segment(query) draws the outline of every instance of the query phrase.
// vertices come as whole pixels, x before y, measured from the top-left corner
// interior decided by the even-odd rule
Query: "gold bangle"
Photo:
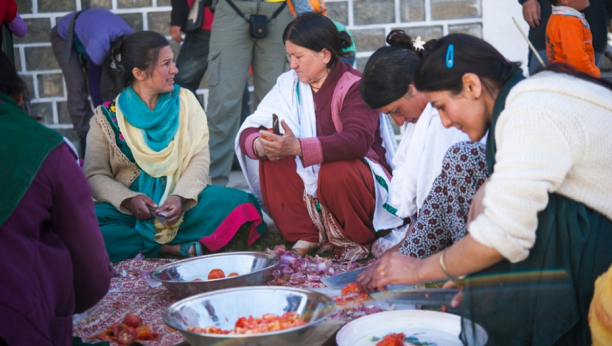
[[[447,276],[450,280],[454,281],[458,281],[462,280],[467,276],[463,275],[458,277],[451,275],[448,271],[444,262],[444,256],[446,249],[444,249],[441,253],[439,260],[440,264],[441,267],[443,271]]]

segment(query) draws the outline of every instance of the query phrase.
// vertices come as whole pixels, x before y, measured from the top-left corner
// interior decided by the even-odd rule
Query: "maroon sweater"
[[[81,169],[75,161],[75,156],[65,143],[50,152],[37,173],[32,183],[9,218],[0,227],[0,340],[4,339],[8,345],[72,345],[72,314],[84,311],[93,306],[107,294],[112,274],[103,239],[98,226],[91,195],[91,189]]]
[[[342,62],[338,62],[317,93],[313,93],[317,126],[317,138],[300,138],[303,156],[302,161],[304,166],[308,166],[327,162],[356,160],[367,157],[381,164],[387,171],[392,172],[385,158],[386,151],[382,145],[382,138],[380,134],[379,117],[379,112],[368,107],[362,99],[359,93],[359,83],[353,84],[346,94],[340,114],[343,127],[342,132],[337,132],[334,126],[332,118],[332,96],[337,84],[342,76],[347,71],[354,75],[361,77],[361,72]],[[242,152],[253,158],[252,144],[260,129],[256,128],[248,128],[241,133],[240,144]]]

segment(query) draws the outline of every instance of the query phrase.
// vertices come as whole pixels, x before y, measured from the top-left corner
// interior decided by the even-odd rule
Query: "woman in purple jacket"
[[[74,152],[64,143],[62,136],[38,123],[21,110],[25,86],[4,53],[0,53],[0,114],[0,159],[2,166],[0,174],[0,281],[0,345],[72,345],[72,315],[86,310],[96,304],[107,293],[112,275],[108,257],[94,211],[90,188],[80,167],[76,164]]]

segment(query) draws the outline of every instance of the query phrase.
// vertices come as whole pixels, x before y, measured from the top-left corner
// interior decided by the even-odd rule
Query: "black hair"
[[[21,94],[23,99],[22,108],[26,113],[30,114],[30,109],[29,96],[26,84],[18,74],[15,68],[8,57],[4,52],[0,51],[0,77],[0,93],[13,97],[16,95]]]
[[[362,98],[370,108],[381,108],[401,98],[407,93],[409,85],[414,82],[414,73],[421,60],[421,48],[415,48],[412,39],[402,30],[395,30],[391,31],[386,38],[386,42],[390,45],[378,49],[369,59],[365,67],[360,84],[360,92]]]
[[[593,77],[592,75],[582,72],[578,70],[573,66],[566,63],[555,62],[550,64],[543,68],[538,69],[534,75],[545,71],[549,71],[557,73],[562,73],[596,84],[606,88],[612,91],[612,83],[604,79]]]
[[[331,58],[326,67],[333,68],[339,59],[346,55],[342,50],[352,45],[352,40],[349,34],[345,31],[338,32],[334,23],[327,17],[319,13],[312,12],[308,12],[299,16],[288,24],[283,33],[283,42],[289,41],[295,45],[309,49],[316,52],[320,52],[324,49],[331,51]]]
[[[161,34],[151,31],[141,31],[129,35],[125,35],[116,40],[111,50],[112,67],[120,73],[122,83],[124,87],[130,86],[133,82],[135,78],[132,71],[134,67],[144,71],[150,71],[158,59],[160,50],[169,45],[168,40]]]
[[[455,95],[460,93],[463,89],[462,76],[467,73],[474,73],[479,77],[486,90],[492,95],[501,89],[502,85],[513,76],[516,71],[520,69],[520,64],[508,60],[490,44],[477,37],[465,34],[450,34],[426,46],[423,60],[416,69],[414,77],[416,88],[421,91],[449,91]],[[453,45],[452,67],[447,67],[447,57],[450,45]]]

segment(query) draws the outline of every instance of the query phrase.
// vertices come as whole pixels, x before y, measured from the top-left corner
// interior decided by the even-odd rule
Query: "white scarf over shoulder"
[[[437,110],[428,103],[415,125],[409,124],[403,136],[393,161],[395,167],[389,193],[388,204],[397,210],[396,215],[403,218],[412,216],[419,210],[430,191],[435,178],[441,173],[443,159],[449,147],[458,142],[469,141],[469,137],[459,130],[453,127],[447,129],[443,126]]]
[[[280,120],[284,120],[291,129],[297,138],[317,137],[315,108],[312,91],[309,84],[300,82],[295,71],[291,70],[282,74],[277,80],[276,84],[260,103],[256,111],[245,120],[240,129],[236,138],[235,145],[237,156],[249,187],[263,207],[259,178],[259,160],[252,160],[241,152],[239,141],[241,132],[248,128],[261,127],[272,128],[272,114],[276,114]],[[376,183],[376,202],[375,218],[377,222],[373,223],[376,230],[388,229],[402,223],[400,219],[384,211],[382,205],[387,199],[387,189]],[[296,157],[297,172],[304,182],[306,192],[310,195],[316,197],[317,182],[320,164],[304,167],[300,158]],[[389,155],[393,155],[395,151],[393,136],[389,122],[386,116],[381,116],[381,135],[386,148]],[[366,159],[372,171],[374,180],[381,178],[387,181],[387,187],[389,182],[383,169],[379,164]],[[285,131],[281,128],[281,133]]]

